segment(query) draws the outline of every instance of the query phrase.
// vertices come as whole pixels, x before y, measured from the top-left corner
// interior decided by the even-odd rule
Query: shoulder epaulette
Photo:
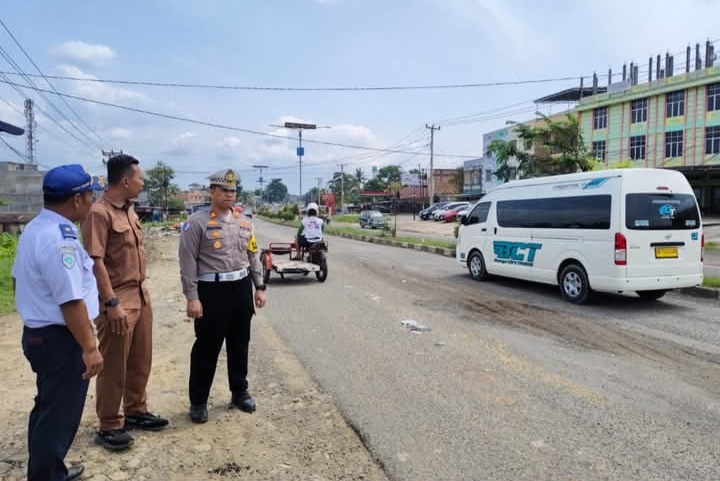
[[[77,239],[77,234],[74,227],[70,224],[60,224],[59,227],[61,231],[61,233],[64,239],[72,238],[73,239]]]

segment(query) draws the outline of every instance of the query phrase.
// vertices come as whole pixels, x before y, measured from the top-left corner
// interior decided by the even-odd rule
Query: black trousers
[[[248,367],[248,356],[252,317],[255,313],[252,280],[249,276],[241,280],[230,282],[198,282],[199,299],[203,309],[203,316],[194,321],[196,339],[191,352],[191,361],[189,385],[189,395],[191,404],[203,404],[207,402],[214,377],[219,353],[225,340],[226,347],[228,378],[230,390],[234,394],[240,394],[248,389],[247,375]]]
[[[81,378],[85,370],[80,346],[66,326],[55,325],[39,328],[24,328],[22,338],[23,351],[36,375],[37,394],[34,405],[29,417],[28,430],[28,442],[29,456],[27,477],[28,481],[64,481],[67,471],[64,459],[76,435],[80,422],[86,398],[89,382]]]

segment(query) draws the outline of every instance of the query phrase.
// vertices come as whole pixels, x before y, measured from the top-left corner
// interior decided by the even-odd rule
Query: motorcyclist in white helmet
[[[296,243],[298,247],[298,253],[295,260],[302,260],[301,248],[308,248],[313,244],[323,241],[323,232],[324,220],[318,217],[319,206],[315,203],[309,202],[306,207],[307,215],[301,220],[301,224],[297,232]]]

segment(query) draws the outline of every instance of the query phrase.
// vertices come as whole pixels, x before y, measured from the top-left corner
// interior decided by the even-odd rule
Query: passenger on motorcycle
[[[322,219],[318,217],[318,205],[312,201],[306,206],[307,214],[301,221],[301,224],[298,230],[296,240],[298,248],[298,253],[294,260],[302,260],[302,248],[308,248],[317,243],[322,242],[323,238],[323,227],[324,223]]]

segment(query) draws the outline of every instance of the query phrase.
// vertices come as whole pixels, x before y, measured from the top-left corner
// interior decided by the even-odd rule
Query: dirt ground
[[[154,361],[149,390],[149,409],[170,419],[170,427],[161,433],[134,432],[135,445],[124,453],[110,453],[92,442],[96,427],[94,382],[91,383],[81,427],[66,461],[70,463],[81,462],[87,467],[82,479],[99,481],[228,479],[385,480],[386,476],[370,455],[355,432],[344,420],[330,396],[322,392],[305,371],[292,352],[287,349],[264,320],[262,311],[254,318],[249,377],[250,389],[259,404],[254,415],[228,409],[230,395],[227,385],[226,359],[223,349],[210,400],[210,421],[202,425],[192,425],[187,415],[187,385],[190,350],[194,336],[192,326],[184,314],[185,303],[181,292],[177,256],[178,236],[149,235],[147,240],[149,281],[154,310]],[[21,323],[17,315],[0,316],[0,372],[4,391],[0,418],[0,480],[24,480],[26,467],[26,424],[35,393],[34,377],[20,347]],[[282,302],[269,295],[268,302]]]

